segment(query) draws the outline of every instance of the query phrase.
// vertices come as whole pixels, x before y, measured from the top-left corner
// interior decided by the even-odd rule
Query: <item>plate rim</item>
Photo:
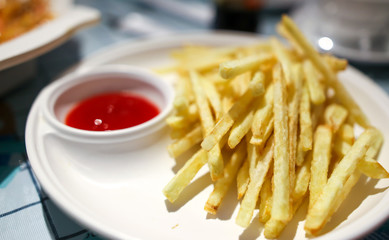
[[[53,201],[57,204],[68,214],[75,220],[90,229],[104,236],[112,238],[122,238],[139,239],[135,237],[129,236],[108,226],[104,226],[104,223],[95,219],[84,212],[78,212],[74,206],[74,202],[66,202],[65,198],[61,198],[61,193],[59,193],[51,179],[45,174],[45,170],[39,164],[39,160],[33,159],[38,157],[38,153],[35,150],[35,146],[28,137],[34,131],[33,124],[36,120],[36,116],[39,112],[39,104],[45,89],[51,85],[49,83],[39,94],[32,106],[27,119],[25,137],[27,153],[32,168],[41,185],[46,191]],[[119,51],[123,48],[134,49],[135,53],[137,51],[136,47],[140,45],[146,45],[157,41],[155,37],[151,36],[137,39],[125,41],[106,47],[91,55],[75,66],[70,68],[67,72],[80,71],[86,70],[87,68],[100,65],[99,59],[108,55],[112,56],[112,54]],[[184,40],[195,36],[197,37],[212,38],[216,36],[229,36],[233,38],[245,38],[248,40],[262,40],[267,37],[262,35],[229,31],[196,31],[198,32],[180,33],[158,38],[158,42],[169,40],[178,44]],[[326,238],[336,239],[360,237],[367,234],[372,231],[389,218],[389,205],[386,210],[387,216],[379,218],[375,223],[366,227],[358,228],[358,231],[352,228],[351,234],[343,229],[349,230],[351,225],[343,226],[342,229],[334,229],[315,239],[328,239]],[[347,71],[360,77],[358,82],[376,92],[376,99],[381,99],[384,101],[378,102],[380,106],[385,102],[389,104],[389,97],[385,91],[370,78],[358,70],[350,66]],[[379,211],[383,211],[377,207],[383,204],[381,199],[380,203],[373,208],[367,213],[361,217],[354,220],[355,223],[360,222],[365,222],[368,216],[374,216]],[[389,192],[383,196],[383,200],[389,200]],[[389,115],[389,109],[385,112]],[[344,234],[339,234],[340,230]],[[337,236],[332,235],[337,232]]]

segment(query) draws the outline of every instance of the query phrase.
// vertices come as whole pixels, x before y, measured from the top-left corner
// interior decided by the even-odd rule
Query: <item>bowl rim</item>
[[[138,137],[147,133],[158,129],[164,125],[165,118],[169,115],[173,108],[174,91],[172,86],[157,75],[148,70],[142,68],[124,65],[107,65],[96,68],[92,68],[87,71],[77,72],[69,74],[57,80],[44,91],[43,105],[41,109],[44,117],[50,125],[61,133],[73,138],[86,139],[93,141],[105,140],[120,141],[124,138],[133,138]],[[104,77],[119,76],[130,80],[144,83],[153,87],[160,93],[167,103],[160,109],[159,114],[153,118],[145,122],[135,126],[121,129],[106,131],[92,131],[79,129],[66,125],[58,119],[54,112],[54,107],[58,99],[67,91],[86,82],[91,82],[100,80]]]

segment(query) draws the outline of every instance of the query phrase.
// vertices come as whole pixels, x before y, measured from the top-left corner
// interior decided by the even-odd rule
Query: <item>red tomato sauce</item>
[[[72,127],[85,130],[98,131],[117,130],[135,126],[145,122],[153,118],[159,114],[159,110],[158,107],[148,100],[142,97],[122,92],[116,92],[114,93],[109,93],[95,96],[86,99],[77,104],[68,114],[65,120],[65,124]]]

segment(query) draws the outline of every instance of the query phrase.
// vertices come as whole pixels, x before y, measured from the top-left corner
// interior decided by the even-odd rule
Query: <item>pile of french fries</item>
[[[174,102],[174,112],[167,120],[174,141],[168,146],[169,156],[176,158],[189,151],[195,152],[164,188],[163,193],[170,202],[176,201],[185,187],[189,185],[203,166],[207,164],[214,188],[203,208],[211,214],[216,214],[231,185],[237,183],[237,197],[241,201],[236,223],[245,228],[252,222],[254,212],[258,211],[259,221],[264,224],[264,234],[266,238],[277,238],[303,202],[308,200],[308,209],[304,227],[308,236],[316,236],[340,206],[362,174],[372,178],[388,178],[389,174],[376,160],[384,138],[379,131],[370,125],[367,118],[337,78],[337,73],[347,68],[347,61],[319,53],[314,49],[289,17],[283,16],[276,30],[291,44],[286,46],[274,38],[248,46],[226,47],[186,46],[171,53],[177,64],[172,67],[157,70],[162,74],[174,71],[179,77],[176,86],[176,96]],[[354,135],[356,125],[365,129],[358,137]]]

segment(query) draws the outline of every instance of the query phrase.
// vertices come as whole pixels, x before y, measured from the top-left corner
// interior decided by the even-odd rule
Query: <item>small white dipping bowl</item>
[[[56,135],[74,142],[89,144],[102,144],[106,147],[113,144],[133,142],[130,147],[138,148],[152,143],[153,139],[157,139],[165,125],[165,120],[172,109],[172,104],[174,93],[172,86],[156,75],[149,71],[144,69],[122,65],[107,65],[79,73],[73,73],[58,80],[45,89],[42,110],[43,116],[57,133]],[[158,115],[150,120],[136,126],[123,129],[107,131],[91,131],[78,129],[65,125],[65,119],[70,110],[81,101],[92,96],[111,92],[126,92],[144,97],[156,105],[160,111]]]

